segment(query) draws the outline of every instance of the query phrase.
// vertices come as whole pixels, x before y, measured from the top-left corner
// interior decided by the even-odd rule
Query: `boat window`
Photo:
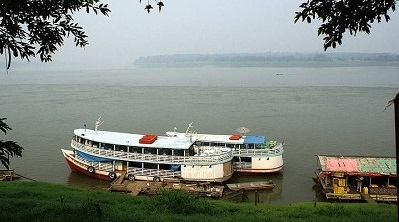
[[[121,145],[116,145],[115,151],[116,149],[116,151],[127,152],[127,146]]]
[[[252,158],[250,157],[241,157],[241,162],[251,162]]]
[[[144,168],[149,169],[157,169],[157,164],[149,163],[144,163]]]
[[[153,148],[144,148],[146,154],[157,154],[157,149]]]
[[[140,147],[130,147],[129,151],[133,153],[141,153],[142,151]]]
[[[162,173],[162,170],[171,170],[171,165],[167,164],[161,164],[160,163],[159,168]]]
[[[92,145],[93,147],[98,148],[99,147],[99,143],[98,142],[94,142],[93,140]]]
[[[134,167],[141,168],[142,164],[141,166],[141,163],[137,162],[129,162],[128,165],[130,167]]]
[[[194,156],[195,152],[194,150],[194,146],[191,146],[189,149],[188,153],[187,151],[186,154],[188,156]]]
[[[172,155],[172,150],[170,149],[159,149],[159,155]]]
[[[174,150],[174,155],[177,156],[183,156],[184,154],[183,150]]]
[[[104,149],[109,150],[113,150],[113,145],[112,144],[108,144],[104,143],[103,146]]]

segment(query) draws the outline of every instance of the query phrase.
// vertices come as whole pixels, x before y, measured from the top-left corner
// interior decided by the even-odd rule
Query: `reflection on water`
[[[78,172],[71,172],[68,177],[67,184],[69,186],[71,186],[86,189],[96,189],[105,190],[109,188],[110,184],[109,182],[94,178],[88,176]]]
[[[279,201],[281,197],[283,189],[283,178],[284,180],[283,174],[279,173],[258,175],[260,174],[243,174],[235,173],[233,177],[225,183],[234,183],[249,182],[264,181],[268,181],[272,180],[276,185],[273,190],[258,190],[257,192],[259,196],[259,203],[263,203],[267,204]],[[233,199],[236,201],[255,202],[255,191],[246,191],[245,194],[247,198],[244,199],[240,198]]]
[[[322,190],[322,187],[320,185],[316,184],[315,183],[312,187],[312,189],[314,192],[315,196],[314,201],[327,201],[327,199]]]

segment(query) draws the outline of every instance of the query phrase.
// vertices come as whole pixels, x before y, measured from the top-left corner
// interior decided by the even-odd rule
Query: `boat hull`
[[[188,166],[183,168],[182,172],[182,176],[178,179],[184,181],[205,182],[223,182],[228,180],[232,177],[233,173],[232,169],[231,162],[227,162],[219,165],[214,165],[212,168],[200,166]],[[62,152],[71,170],[72,171],[76,171],[91,177],[107,181],[112,181],[109,177],[110,172],[97,169],[96,168],[93,172],[89,172],[89,168],[91,165],[79,160],[75,155],[73,151],[67,150],[62,149]],[[156,178],[159,178],[160,182],[166,179],[174,179],[176,178],[160,177],[157,175],[144,176],[142,175],[134,175],[135,180],[152,181]],[[216,173],[221,171],[220,175]],[[202,178],[197,176],[202,175]],[[225,170],[219,170],[223,168]],[[117,177],[119,174],[117,172]],[[221,168],[218,170],[216,169]],[[216,170],[217,171],[211,171]]]
[[[263,174],[276,173],[282,170],[283,169],[283,165],[276,168],[264,169],[243,169],[235,168],[234,171],[238,173],[247,174]]]
[[[243,189],[248,191],[255,190],[269,190],[273,189],[276,185],[274,183],[266,181],[261,181],[257,182],[249,182],[241,183],[227,184],[227,186],[230,190],[234,191],[241,190]]]
[[[88,167],[89,169],[90,165],[84,163],[75,158],[73,151],[66,150],[62,150],[62,152],[72,172],[79,172],[88,176],[99,179],[107,181],[111,181],[111,180],[108,175],[110,173],[109,172],[98,170],[94,170],[94,172],[89,172]]]

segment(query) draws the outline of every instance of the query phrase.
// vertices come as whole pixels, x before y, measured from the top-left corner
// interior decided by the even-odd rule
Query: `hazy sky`
[[[103,0],[103,3],[108,3],[111,10],[109,17],[99,15],[80,13],[76,15],[75,21],[84,27],[89,38],[89,45],[83,49],[74,47],[72,38],[67,40],[64,47],[60,48],[54,57],[51,67],[63,66],[90,69],[106,68],[119,69],[131,68],[135,59],[142,56],[173,54],[199,53],[203,54],[236,53],[289,52],[323,52],[323,36],[317,36],[317,20],[311,24],[301,23],[294,24],[294,17],[299,5],[305,0],[192,0],[179,1],[164,0],[165,7],[159,13],[153,0],[154,10],[148,14],[144,9],[148,0],[142,0],[141,4],[136,0]],[[391,14],[392,21],[372,24],[371,35],[360,33],[355,37],[346,35],[343,40],[343,44],[335,50],[331,49],[327,52],[399,52],[399,11]]]

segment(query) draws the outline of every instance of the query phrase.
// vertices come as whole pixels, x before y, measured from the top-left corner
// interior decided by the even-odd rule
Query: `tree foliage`
[[[153,8],[151,4],[150,5],[150,0],[147,0],[147,3],[144,9],[148,12],[146,13],[150,13],[150,12]],[[160,0],[161,1],[153,0],[157,3],[156,4],[158,7],[159,12],[161,12],[161,10],[164,5],[164,3]],[[141,4],[142,1],[143,0],[139,0]]]
[[[22,151],[24,148],[18,145],[16,142],[12,141],[6,141],[0,140],[0,161],[8,170],[10,165],[9,158],[12,157],[22,157]],[[5,118],[0,118],[0,129],[6,136],[8,130],[13,130],[9,127],[10,126],[3,121],[7,119]]]
[[[101,4],[99,0],[0,0],[0,54],[6,54],[7,66],[7,70],[11,64],[11,56],[18,57],[29,60],[33,56],[40,55],[40,61],[47,62],[52,60],[52,54],[54,54],[58,47],[63,45],[65,37],[73,36],[76,46],[84,47],[88,44],[87,37],[83,29],[78,23],[74,22],[72,15],[82,9],[86,9],[87,14],[92,10],[96,15],[99,12],[104,15],[108,15],[110,11],[107,4]]]
[[[384,19],[387,23],[390,19],[388,13],[390,10],[395,11],[396,0],[309,0],[300,5],[301,11],[296,12],[295,21],[301,20],[309,23],[316,18],[321,20],[322,24],[318,29],[318,35],[325,35],[324,39],[324,51],[331,47],[335,48],[337,44],[341,45],[342,43],[343,34],[348,30],[350,34],[355,36],[359,32],[363,32],[370,33],[371,25],[375,21],[380,22]]]

